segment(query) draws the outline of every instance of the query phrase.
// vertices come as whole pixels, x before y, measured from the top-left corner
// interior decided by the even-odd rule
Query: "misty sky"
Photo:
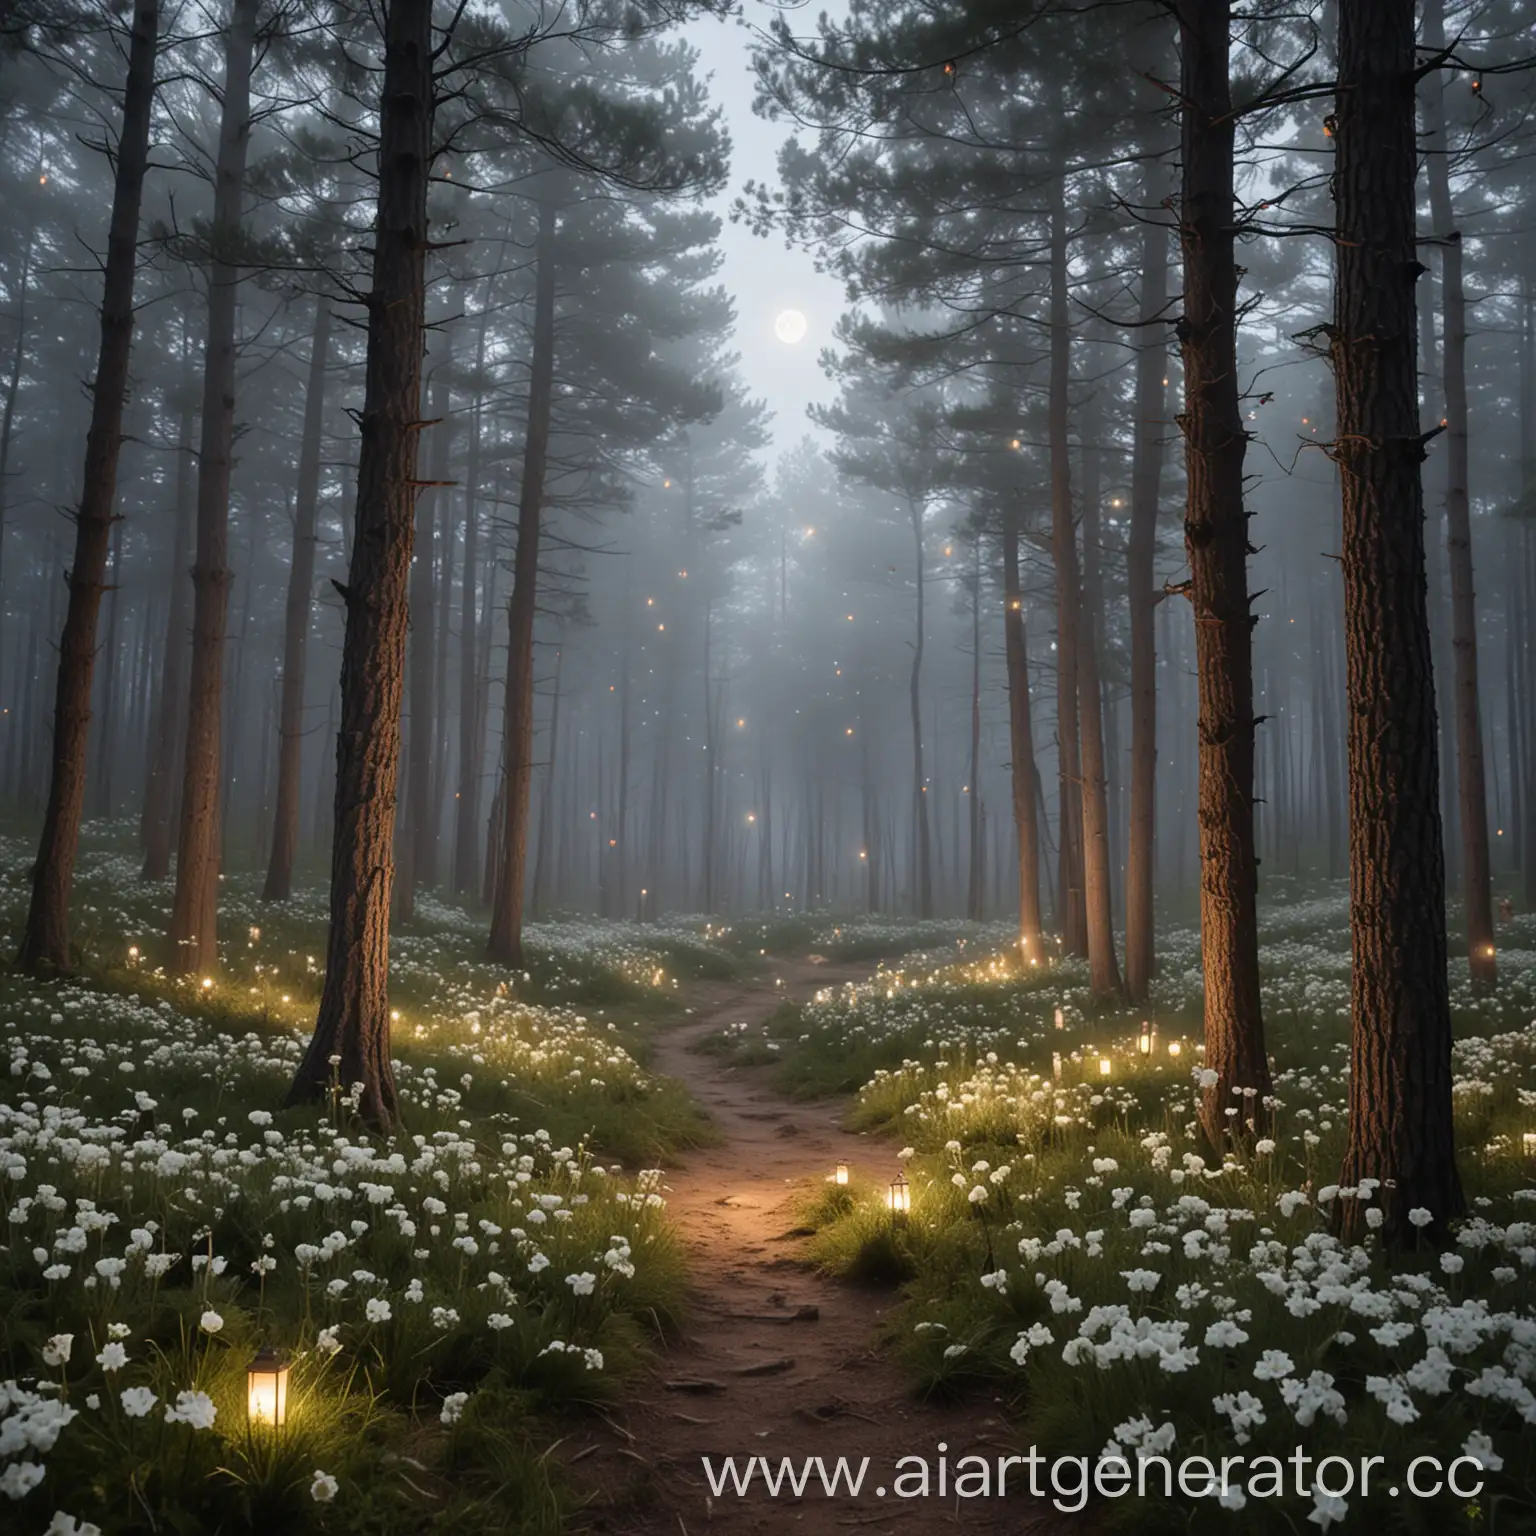
[[[754,37],[782,7],[763,0],[747,0],[742,21],[698,20],[684,32],[700,51],[702,69],[713,76],[710,95],[723,106],[733,142],[731,181],[714,205],[725,222],[720,243],[724,257],[721,280],[736,299],[739,318],[736,343],[742,355],[742,370],[750,392],[764,397],[773,413],[774,452],[783,451],[811,429],[804,408],[809,400],[830,400],[836,393],[816,362],[843,305],[841,284],[816,272],[810,252],[786,249],[781,235],[763,239],[728,221],[730,205],[748,180],[776,182],[776,155],[788,127],[763,120],[751,111],[754,88],[750,57]],[[788,346],[774,337],[774,318],[787,308],[802,311],[809,325],[800,343]],[[806,10],[799,31],[812,32],[815,13]],[[839,2],[825,8],[836,14],[844,8]]]

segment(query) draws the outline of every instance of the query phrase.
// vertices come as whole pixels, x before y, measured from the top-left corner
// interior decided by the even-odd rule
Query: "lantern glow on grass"
[[[280,1430],[286,1423],[290,1367],[285,1355],[263,1346],[251,1361],[247,1369],[247,1421],[252,1427],[260,1425]]]

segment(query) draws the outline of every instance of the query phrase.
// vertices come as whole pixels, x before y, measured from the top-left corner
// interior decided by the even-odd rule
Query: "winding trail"
[[[691,1048],[728,1023],[761,1024],[786,997],[803,1002],[818,988],[868,977],[873,965],[782,962],[766,981],[694,987],[687,996],[693,1014],[661,1036],[654,1067],[684,1082],[715,1123],[721,1139],[668,1172],[664,1192],[691,1266],[691,1305],[686,1335],[673,1343],[619,1414],[597,1421],[561,1447],[573,1481],[592,1495],[574,1529],[614,1536],[755,1536],[759,1533],[861,1531],[917,1536],[932,1532],[1026,1533],[1062,1529],[1068,1522],[1028,1497],[954,1499],[937,1494],[940,1445],[951,1469],[963,1454],[996,1459],[1014,1452],[1017,1444],[993,1401],[927,1405],[914,1399],[898,1368],[877,1349],[876,1329],[895,1294],[843,1284],[809,1269],[795,1227],[795,1202],[843,1161],[858,1178],[883,1184],[896,1172],[891,1146],[840,1129],[844,1101],[793,1102],[774,1090],[764,1068],[741,1067]],[[803,1498],[770,1496],[755,1475],[748,1494],[711,1495],[701,1458],[778,1459],[822,1456],[830,1476],[838,1457],[870,1460],[860,1495],[828,1498],[814,1473]],[[893,1485],[903,1455],[926,1456],[931,1470],[929,1498],[897,1498]],[[1010,1485],[1026,1489],[1021,1467],[1012,1469]]]

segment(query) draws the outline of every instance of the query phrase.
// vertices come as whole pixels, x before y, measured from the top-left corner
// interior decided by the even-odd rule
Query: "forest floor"
[[[853,1529],[910,1536],[953,1530],[1022,1533],[1066,1528],[1067,1518],[1024,1496],[961,1501],[939,1493],[938,1462],[1017,1454],[1018,1442],[991,1393],[957,1401],[919,1401],[898,1365],[880,1348],[880,1321],[897,1299],[894,1290],[851,1285],[819,1274],[807,1261],[796,1210],[843,1161],[854,1178],[884,1184],[895,1171],[894,1148],[841,1129],[844,1099],[790,1100],[772,1086],[767,1067],[738,1065],[698,1047],[726,1025],[761,1025],[785,1000],[806,1001],[817,989],[869,976],[872,962],[816,962],[782,961],[763,979],[739,983],[703,982],[689,989],[685,1021],[661,1034],[649,1066],[684,1083],[714,1123],[719,1139],[669,1169],[663,1193],[690,1263],[692,1304],[684,1335],[665,1343],[654,1368],[615,1415],[594,1421],[560,1447],[573,1481],[590,1492],[572,1527],[609,1536],[755,1536],[759,1533]],[[829,1478],[840,1457],[854,1473],[869,1458],[860,1494],[829,1497],[814,1473],[802,1498],[766,1491],[759,1470],[743,1497],[730,1484],[714,1496],[703,1465],[733,1457],[739,1470],[752,1456],[799,1469],[805,1458],[821,1457]],[[898,1497],[894,1484],[902,1456],[925,1457],[931,1472],[928,1497]]]

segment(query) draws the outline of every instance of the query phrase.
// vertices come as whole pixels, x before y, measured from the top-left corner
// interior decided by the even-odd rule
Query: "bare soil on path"
[[[720,1138],[668,1171],[663,1190],[690,1264],[692,1295],[685,1335],[665,1346],[656,1368],[618,1412],[593,1421],[560,1447],[572,1481],[591,1495],[574,1528],[610,1536],[766,1536],[770,1533],[849,1531],[920,1536],[930,1532],[1031,1533],[1082,1527],[1029,1498],[1024,1467],[1010,1468],[1009,1483],[1021,1496],[958,1499],[938,1491],[938,1462],[978,1454],[992,1462],[1018,1451],[1017,1440],[991,1397],[956,1404],[920,1402],[876,1340],[882,1316],[896,1302],[894,1292],[850,1286],[816,1273],[805,1260],[795,1205],[844,1161],[857,1179],[885,1184],[897,1171],[892,1146],[847,1132],[838,1124],[846,1101],[793,1102],[775,1090],[763,1068],[741,1067],[694,1049],[702,1039],[733,1023],[761,1024],[785,998],[804,1002],[816,989],[869,976],[874,965],[782,962],[765,982],[697,986],[686,996],[693,1014],[661,1037],[653,1067],[684,1082],[712,1118]],[[702,1459],[735,1457],[738,1468],[754,1455],[778,1463],[821,1456],[829,1474],[840,1456],[853,1468],[870,1458],[860,1495],[827,1497],[814,1473],[803,1497],[771,1497],[754,1474],[749,1494],[711,1494]],[[929,1497],[899,1497],[894,1486],[902,1456],[924,1456],[930,1468]]]

